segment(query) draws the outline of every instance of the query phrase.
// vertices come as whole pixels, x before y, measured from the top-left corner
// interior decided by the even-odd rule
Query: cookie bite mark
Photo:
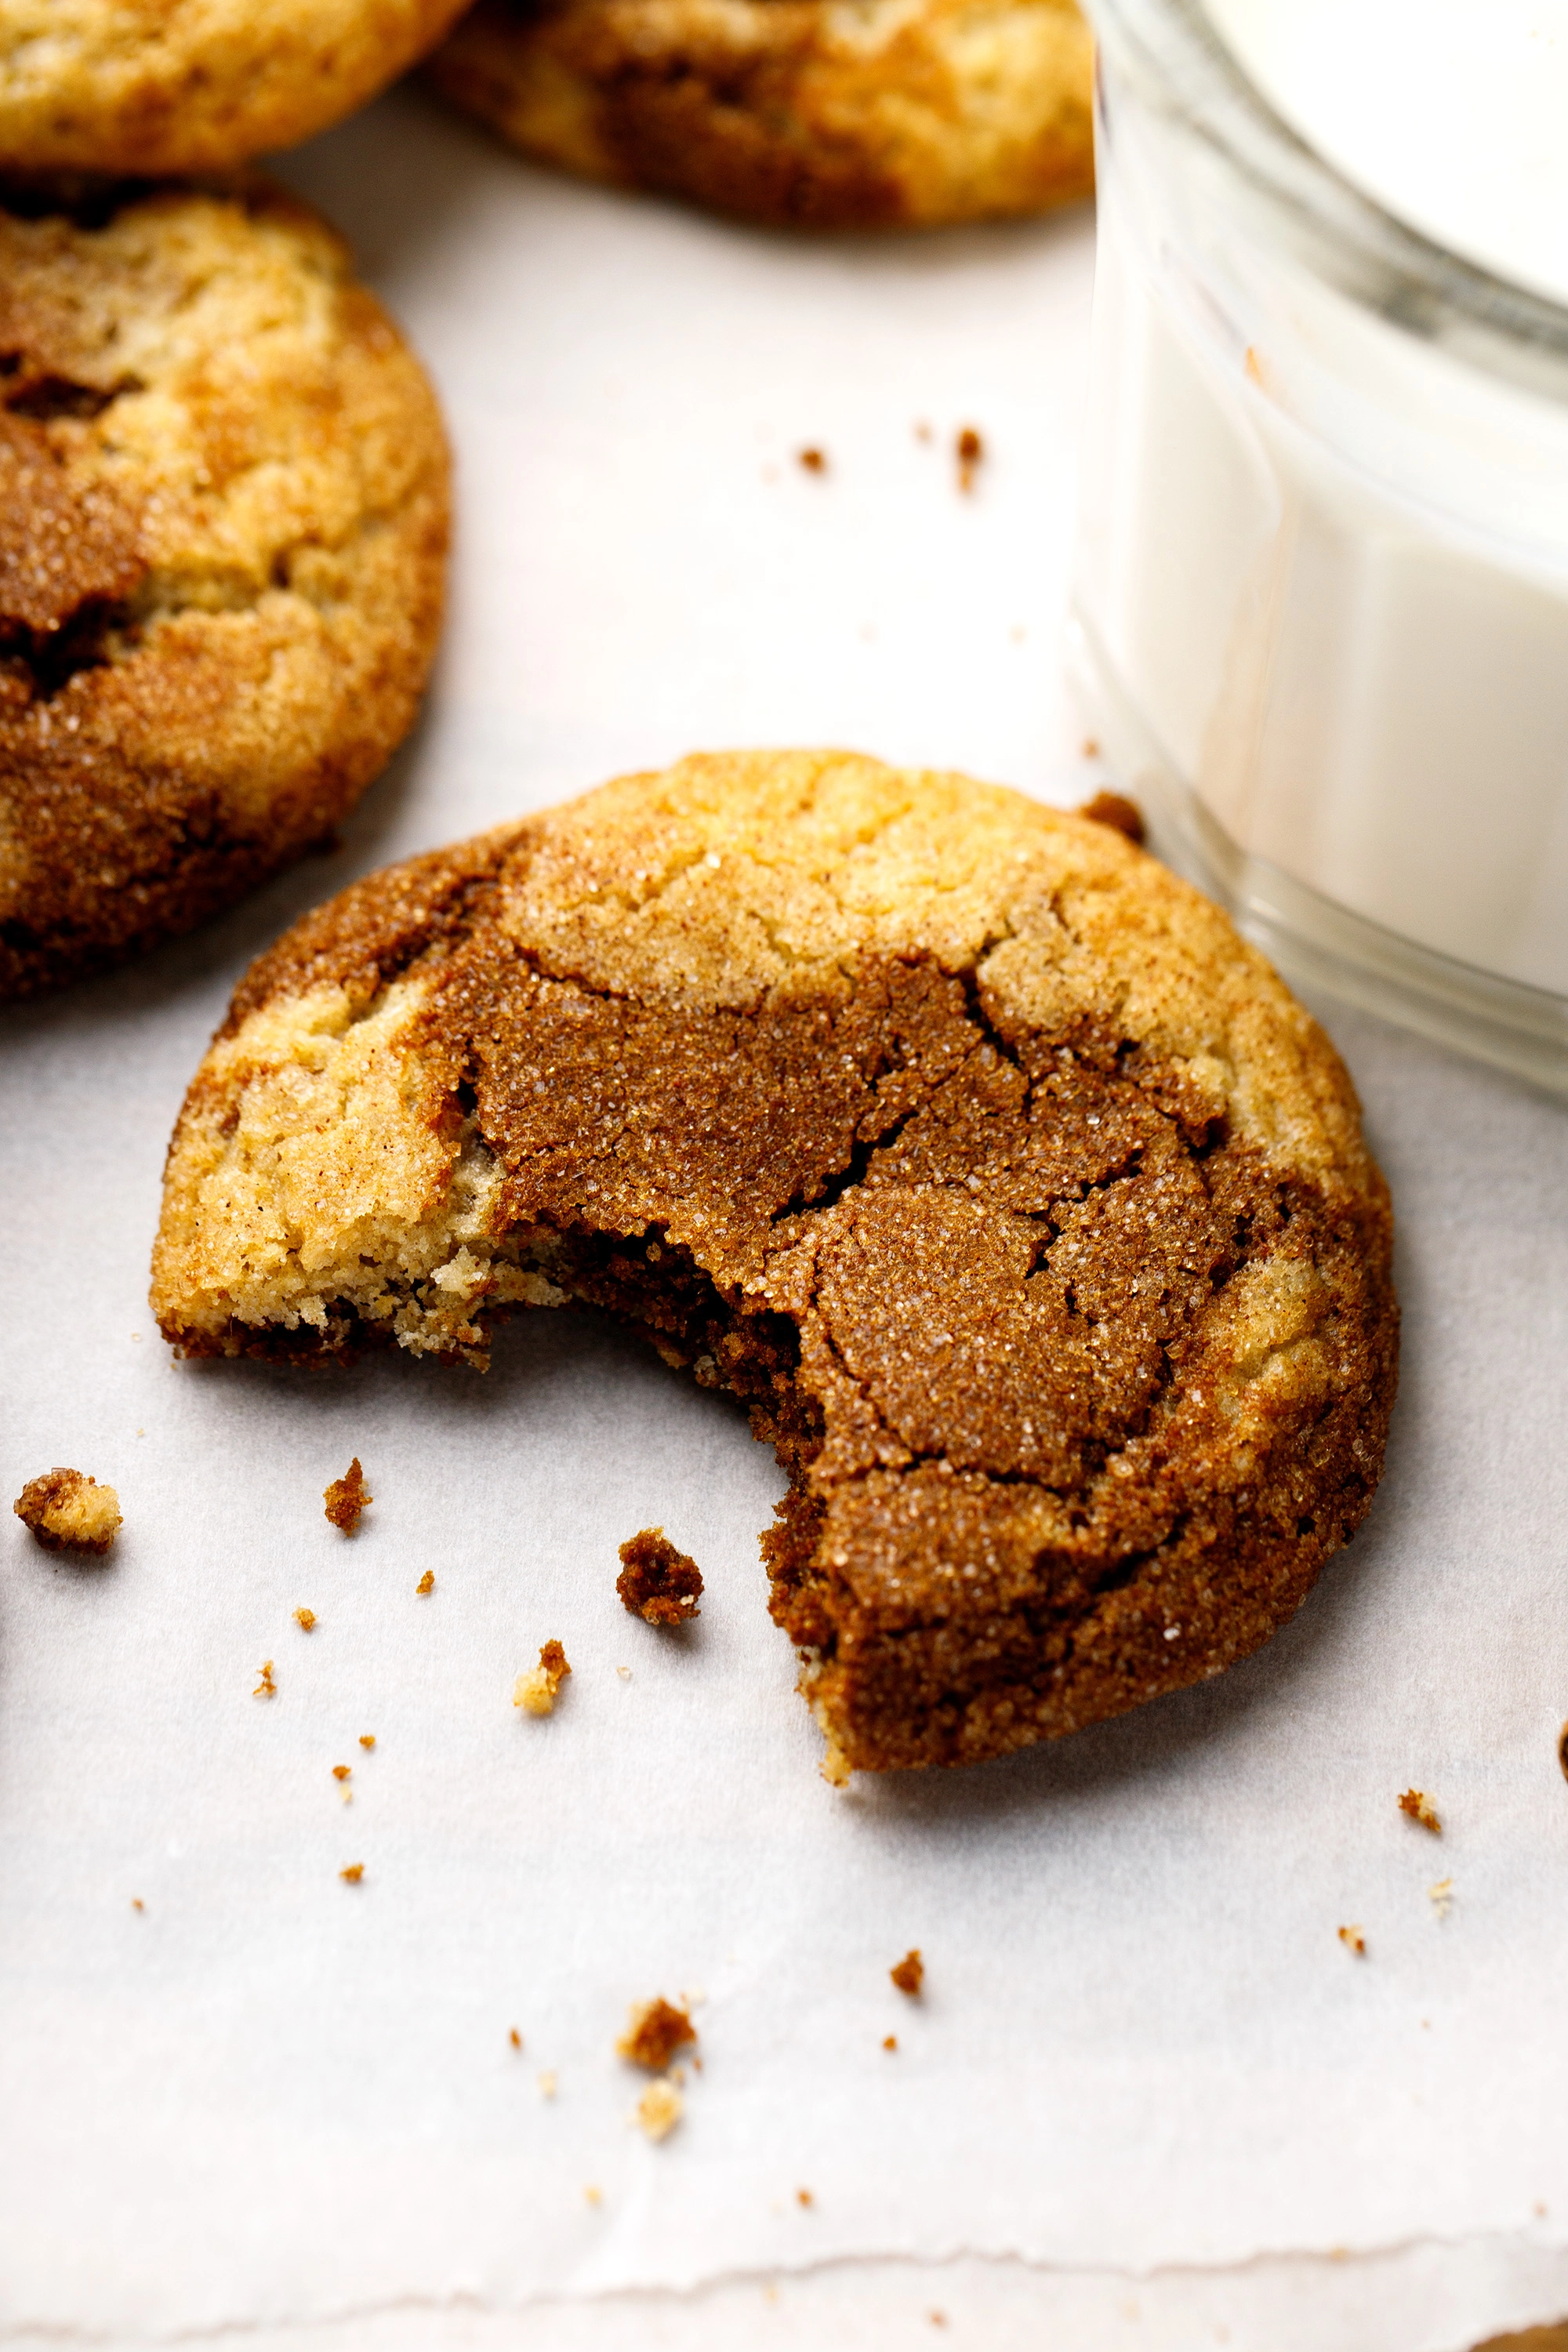
[[[302,926],[257,967],[193,1087],[171,1150],[153,1297],[164,1334],[190,1352],[340,1358],[378,1342],[482,1363],[489,1323],[508,1307],[578,1301],[638,1329],[669,1364],[737,1399],[792,1482],[764,1546],[774,1616],[802,1653],[802,1686],[827,1738],[830,1772],[966,1761],[1052,1737],[1223,1669],[1281,1624],[1365,1512],[1378,1475],[1397,1360],[1386,1191],[1362,1142],[1353,1094],[1327,1041],[1221,913],[1107,826],[958,778],[890,770],[846,753],[718,755],[619,782],[481,843],[372,879]]]
[[[66,1549],[98,1556],[107,1554],[122,1522],[116,1491],[73,1468],[58,1467],[26,1484],[12,1507],[42,1547],[51,1550]]]

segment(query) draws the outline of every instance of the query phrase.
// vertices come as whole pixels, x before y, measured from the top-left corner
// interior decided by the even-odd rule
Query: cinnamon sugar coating
[[[1092,192],[1092,39],[1074,0],[866,0],[852,9],[838,0],[478,0],[426,69],[435,86],[527,153],[590,178],[651,189],[773,226],[831,230],[913,226],[1039,213]]]
[[[190,1353],[345,1357],[373,1340],[482,1362],[489,1320],[503,1306],[587,1301],[640,1328],[668,1361],[739,1397],[792,1477],[765,1552],[776,1618],[803,1653],[803,1685],[841,1769],[966,1761],[1057,1735],[1223,1669],[1283,1623],[1367,1509],[1379,1473],[1397,1364],[1387,1192],[1363,1145],[1352,1087],[1324,1035],[1220,911],[1111,829],[955,776],[893,770],[849,754],[699,757],[371,878],[305,919],[253,968],[190,1091],[171,1150],[152,1297],[164,1336]]]
[[[447,458],[436,401],[417,363],[324,223],[292,199],[258,183],[226,191],[164,191],[0,204],[0,999],[49,987],[190,928],[331,834],[411,726],[439,631],[447,516]]]

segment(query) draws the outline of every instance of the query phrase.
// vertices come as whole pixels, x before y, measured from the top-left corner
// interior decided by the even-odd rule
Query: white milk
[[[1315,971],[1384,1008],[1568,1089],[1568,311],[1491,283],[1405,234],[1356,193],[1367,190],[1415,227],[1535,288],[1568,295],[1568,4],[1528,10],[1516,0],[1210,0],[1212,14],[1259,89],[1355,187],[1301,153],[1176,0],[1100,0],[1103,92],[1095,345],[1076,603],[1079,664],[1109,757],[1152,801],[1165,840],[1287,964]]]

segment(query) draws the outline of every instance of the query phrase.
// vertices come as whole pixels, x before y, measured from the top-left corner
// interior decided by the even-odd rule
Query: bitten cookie
[[[377,302],[352,278],[347,250],[321,220],[275,189],[224,194],[166,191],[107,206],[106,215],[0,209],[0,998],[48,987],[193,926],[331,833],[411,726],[439,633],[447,521],[447,456],[437,405],[420,367]]]
[[[479,1361],[497,1307],[587,1300],[643,1328],[667,1360],[742,1399],[793,1482],[765,1548],[776,1618],[805,1654],[803,1685],[843,1770],[969,1761],[1064,1732],[1224,1669],[1286,1621],[1366,1511],[1381,1466],[1397,1363],[1388,1202],[1345,1073],[1323,1034],[1222,912],[1111,829],[953,775],[897,771],[849,754],[700,757],[369,878],[300,924],[254,966],[190,1091],[171,1148],[152,1298],[164,1335],[189,1353],[331,1358],[374,1340]]]
[[[659,191],[764,224],[826,229],[929,226],[1041,212],[1092,189],[1092,47],[1074,0],[481,0],[428,63],[434,85],[529,154],[589,177]]]
[[[196,173],[227,168],[266,152],[290,146],[353,111],[423,54],[456,19],[464,0],[0,0],[0,170],[37,172],[70,170],[148,176]]]

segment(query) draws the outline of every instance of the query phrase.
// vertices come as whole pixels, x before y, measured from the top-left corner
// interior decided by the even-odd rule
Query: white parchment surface
[[[1286,1633],[1238,1671],[1064,1744],[971,1771],[826,1786],[786,1643],[768,1622],[755,1540],[783,1481],[736,1412],[586,1316],[535,1314],[506,1328],[489,1380],[393,1360],[336,1376],[173,1362],[143,1303],[163,1147],[184,1085],[246,961],[298,911],[369,866],[697,746],[825,740],[968,770],[1067,802],[1094,787],[1058,677],[1093,252],[1087,218],[881,245],[793,243],[545,177],[405,91],[289,161],[288,175],[342,221],[439,381],[458,451],[461,517],[451,629],[423,729],[348,828],[347,845],[145,965],[4,1020],[0,1145],[5,1223],[4,1498],[58,1462],[115,1484],[127,1524],[108,1563],[69,1566],[0,1527],[0,2344],[336,2347],[954,2345],[1439,2352],[1568,2308],[1568,1790],[1554,1753],[1568,1699],[1568,1122],[1559,1108],[1367,1019],[1321,1007],[1354,1070],[1399,1213],[1405,1370],[1385,1484],[1367,1525]],[[630,2000],[701,1992],[685,2120],[657,2147],[626,2123],[639,2084],[612,2051]],[[626,1617],[613,1591],[617,1542],[656,1522],[699,1559],[709,1584],[699,1624],[660,1635]],[[510,1685],[553,1636],[575,1670],[548,1722],[515,1712]],[[352,1543],[324,1522],[321,1490],[358,1453],[376,1501]],[[960,495],[952,442],[973,425],[987,448],[973,496]],[[925,1951],[927,1995],[905,2001],[887,1971],[910,1944]],[[1438,1805],[1440,1841],[1396,1810],[1413,1782]]]

